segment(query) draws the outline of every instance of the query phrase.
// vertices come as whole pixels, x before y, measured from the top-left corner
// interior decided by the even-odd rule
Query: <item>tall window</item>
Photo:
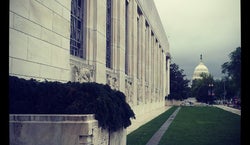
[[[125,7],[125,25],[126,23],[125,28],[125,74],[128,74],[128,70],[129,64],[128,65],[129,61],[128,63],[129,59],[128,61],[129,57],[129,53],[132,53],[127,50],[130,48],[127,48],[131,46],[129,45],[128,44],[129,35],[128,28],[128,22],[129,24],[128,19],[129,19],[128,16],[128,4],[129,4],[127,0],[125,2],[126,9]]]
[[[85,58],[85,50],[83,47],[83,1],[81,0],[72,0],[71,3],[71,25],[70,42],[70,54],[78,57],[86,59]]]
[[[112,40],[111,33],[111,28],[112,30],[111,23],[111,15],[112,15],[111,11],[112,9],[111,4],[111,0],[107,0],[107,4],[106,19],[106,67],[111,68],[111,38]]]
[[[142,12],[138,6],[137,9],[137,77],[138,79],[141,74],[141,62],[142,64],[141,59],[141,51],[142,53],[141,48],[141,36],[142,38],[141,33],[140,21],[141,21],[140,19],[142,18],[140,18],[142,14]]]

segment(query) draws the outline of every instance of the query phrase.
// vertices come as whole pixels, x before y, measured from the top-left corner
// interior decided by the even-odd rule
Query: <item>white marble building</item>
[[[153,0],[10,0],[9,21],[9,75],[25,78],[34,78],[40,80],[58,81],[65,82],[69,81],[94,82],[108,84],[114,89],[124,92],[127,97],[126,99],[136,114],[142,114],[161,107],[165,105],[164,97],[169,94],[169,63],[170,53],[168,40]]]

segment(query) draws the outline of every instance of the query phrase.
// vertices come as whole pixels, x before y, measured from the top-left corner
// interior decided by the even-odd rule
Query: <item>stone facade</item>
[[[26,78],[34,78],[42,80],[46,79],[49,80],[55,80],[66,81],[70,80],[70,57],[69,53],[70,33],[70,0],[62,0],[58,1],[52,0],[10,0],[9,22],[9,74],[18,76]]]
[[[82,115],[45,115],[47,114],[39,115],[34,115],[30,114],[22,115],[11,114],[9,118],[10,119],[9,124],[9,129],[10,145],[109,145],[107,144],[114,145],[126,145],[126,130],[124,129],[111,133],[104,129],[98,127],[98,121],[94,119],[94,114]]]
[[[169,45],[167,38],[153,0],[83,0],[79,2],[75,0],[73,4],[71,0],[10,0],[9,22],[9,75],[18,76],[24,78],[34,78],[40,80],[58,81],[65,82],[69,81],[90,82],[95,82],[105,84],[109,84],[112,88],[124,92],[127,98],[126,99],[134,111],[136,115],[142,114],[161,107],[165,105],[164,97],[169,94],[169,60],[170,56]],[[73,43],[78,37],[81,40]],[[77,32],[76,36],[70,32]],[[71,11],[74,12],[71,16]]]

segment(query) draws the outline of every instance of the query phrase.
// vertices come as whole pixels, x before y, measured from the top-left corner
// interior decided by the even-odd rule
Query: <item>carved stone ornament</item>
[[[150,91],[149,87],[148,82],[145,82],[145,103],[147,103],[150,99],[149,100],[150,94],[150,93],[149,89]]]
[[[142,84],[140,80],[136,81],[138,82],[137,87],[137,103],[138,105],[142,103],[143,102],[142,93]]]
[[[118,75],[110,73],[111,72],[107,72],[106,77],[106,81],[107,83],[111,88],[115,90],[119,90],[119,88]]]
[[[72,69],[73,81],[78,82],[93,82],[93,70],[91,70],[87,68],[80,68],[76,66],[75,65]]]
[[[85,60],[77,58],[78,57],[71,56],[70,60],[71,72],[71,76],[72,76],[71,80],[74,82],[94,82],[95,80],[94,81],[95,71],[95,67],[91,65],[88,65]]]
[[[127,78],[125,80],[125,94],[127,98],[128,99],[126,99],[129,104],[132,105],[133,105],[133,83],[131,79]]]

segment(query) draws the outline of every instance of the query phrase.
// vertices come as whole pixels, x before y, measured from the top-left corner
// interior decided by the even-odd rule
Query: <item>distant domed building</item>
[[[202,55],[200,55],[200,62],[195,68],[193,75],[192,80],[199,79],[203,78],[200,76],[203,72],[204,73],[208,75],[209,73],[208,69],[204,64],[202,61]]]

